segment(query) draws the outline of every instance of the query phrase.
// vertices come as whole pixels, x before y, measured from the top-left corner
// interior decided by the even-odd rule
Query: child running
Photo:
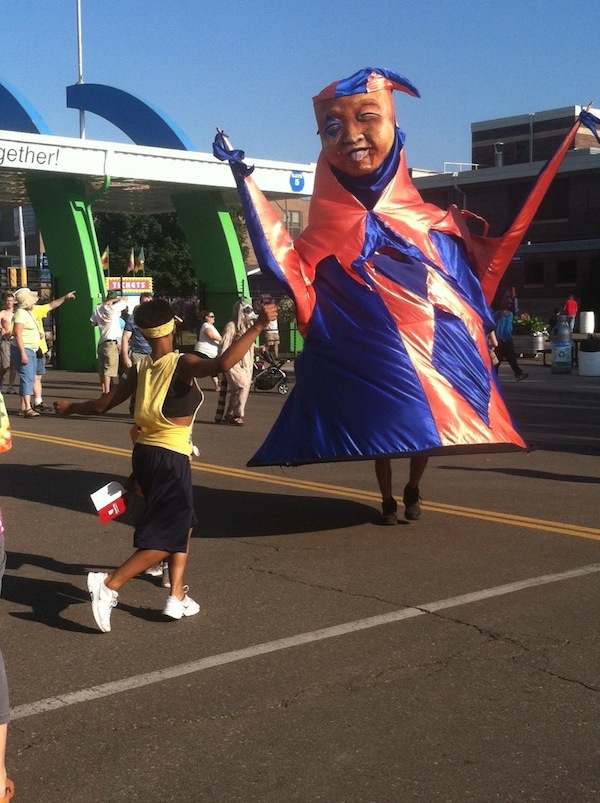
[[[111,631],[110,617],[121,587],[131,579],[160,561],[168,561],[171,589],[163,610],[163,615],[176,619],[197,614],[201,606],[187,595],[188,588],[184,583],[184,573],[188,557],[191,533],[196,521],[193,505],[193,494],[190,463],[192,426],[203,397],[195,379],[222,374],[240,361],[269,322],[276,319],[277,313],[275,304],[266,305],[255,324],[218,357],[205,360],[192,354],[180,354],[173,351],[174,310],[165,299],[156,299],[139,306],[134,313],[135,322],[153,351],[129,371],[127,378],[108,393],[95,400],[80,402],[59,401],[54,404],[57,415],[100,415],[122,403],[135,393],[135,422],[140,431],[132,453],[132,468],[145,500],[145,511],[134,532],[134,553],[118,568],[110,572],[89,572],[87,581],[95,621],[102,632]]]

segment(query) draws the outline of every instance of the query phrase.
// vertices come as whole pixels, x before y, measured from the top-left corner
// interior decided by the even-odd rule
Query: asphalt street
[[[376,525],[379,503],[372,463],[360,462],[256,470],[245,467],[285,400],[275,392],[251,393],[244,427],[218,426],[213,421],[217,398],[209,382],[193,436],[201,454],[192,465],[199,524],[193,540],[188,575],[191,596],[202,604],[199,616],[171,622],[160,616],[166,593],[153,578],[139,577],[123,588],[108,635],[96,630],[86,588],[86,572],[119,565],[130,553],[132,529],[125,517],[104,527],[96,515],[88,495],[106,482],[129,475],[130,421],[126,405],[101,418],[16,417],[18,397],[6,395],[14,436],[14,449],[1,457],[0,498],[5,521],[8,562],[0,604],[2,648],[9,678],[13,719],[9,729],[8,770],[17,787],[16,803],[159,803],[283,803],[560,802],[589,803],[600,800],[600,645],[598,631],[600,603],[600,376],[556,375],[534,360],[524,362],[529,378],[517,384],[505,365],[500,375],[509,406],[531,451],[433,458],[422,483],[423,517],[388,528]],[[50,371],[45,378],[45,401],[91,398],[100,390],[95,375]],[[401,497],[408,466],[402,459],[393,464],[396,495]]]

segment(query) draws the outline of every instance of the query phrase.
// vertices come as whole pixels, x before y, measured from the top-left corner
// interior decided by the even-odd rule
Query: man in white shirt
[[[112,291],[108,295],[105,302],[97,306],[90,319],[91,326],[98,326],[100,333],[98,348],[99,374],[103,393],[109,393],[111,389],[111,380],[118,376],[120,345],[122,334],[122,329],[120,321],[122,311],[128,307],[125,298]]]

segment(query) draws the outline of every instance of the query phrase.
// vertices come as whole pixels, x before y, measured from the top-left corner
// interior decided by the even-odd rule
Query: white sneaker
[[[102,632],[110,632],[111,628],[110,619],[112,608],[116,606],[118,602],[118,593],[108,588],[104,583],[107,573],[99,572],[88,572],[87,583],[91,598],[93,616],[99,628]]]
[[[163,572],[162,561],[158,562],[144,571],[144,574],[156,577],[162,576]]]
[[[192,616],[197,614],[201,606],[187,595],[188,586],[184,586],[184,599],[180,600],[173,596],[168,597],[162,612],[164,615],[174,619],[179,619],[185,616]]]
[[[162,577],[161,586],[164,588],[170,588],[171,586],[169,574],[168,564],[165,560],[162,564]]]

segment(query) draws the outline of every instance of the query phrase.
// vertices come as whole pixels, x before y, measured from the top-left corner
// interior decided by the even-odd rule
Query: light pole
[[[82,37],[81,14],[81,0],[76,0],[77,35],[78,67],[78,77],[77,84],[83,84],[83,58]],[[83,109],[80,109],[79,114],[80,139],[85,139],[85,114]]]

